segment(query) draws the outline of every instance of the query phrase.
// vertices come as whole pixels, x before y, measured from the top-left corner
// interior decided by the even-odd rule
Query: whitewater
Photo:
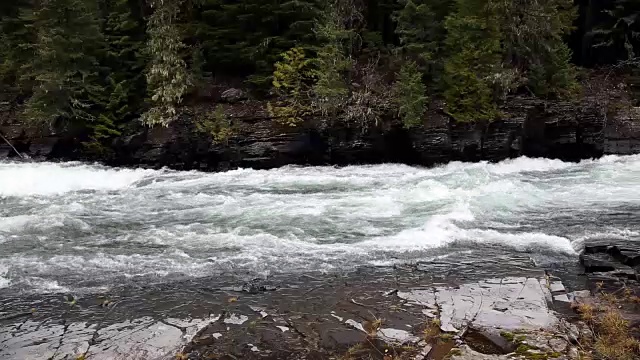
[[[260,276],[279,273],[313,271],[332,272],[363,266],[388,266],[424,262],[458,253],[457,258],[481,259],[503,254],[543,256],[554,261],[575,261],[584,241],[596,238],[636,241],[640,238],[640,156],[612,156],[570,164],[556,160],[520,158],[498,163],[454,163],[430,169],[393,164],[339,167],[287,167],[271,170],[243,169],[220,173],[182,172],[169,170],[119,169],[80,163],[34,163],[0,162],[0,290],[50,292],[106,289],[116,284],[184,279],[238,273]]]

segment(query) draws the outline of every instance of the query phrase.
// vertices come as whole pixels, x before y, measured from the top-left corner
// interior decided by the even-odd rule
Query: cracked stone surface
[[[465,326],[500,328],[505,330],[547,328],[557,323],[557,317],[548,309],[548,302],[551,295],[545,279],[525,278],[514,278],[492,279],[470,284],[466,284],[456,287],[436,287],[425,290],[413,290],[406,292],[399,292],[398,296],[414,304],[431,309],[436,308],[440,310],[441,329],[446,332],[458,332]]]
[[[52,360],[73,358],[85,354],[88,359],[154,359],[172,356],[178,348],[189,340],[205,325],[216,318],[191,320],[169,319],[159,321],[146,317],[136,319],[102,327],[98,324],[91,325],[81,322],[66,324],[51,324],[47,320],[39,321],[28,320],[18,326],[0,328],[0,358],[7,359],[39,360],[44,359]]]
[[[363,342],[371,332],[375,333],[375,338],[388,344],[403,345],[416,345],[421,341],[423,332],[432,317],[440,316],[442,330],[456,333],[467,327],[488,327],[509,330],[529,330],[552,329],[559,321],[551,307],[553,301],[546,278],[506,277],[448,286],[442,284],[424,288],[411,287],[363,292],[359,287],[340,286],[332,288],[331,302],[327,303],[326,298],[307,297],[297,304],[293,301],[282,302],[258,309],[254,307],[243,307],[241,299],[233,304],[233,313],[252,312],[247,322],[237,327],[229,329],[220,321],[210,324],[184,349],[185,353],[197,359],[229,354],[238,358],[254,359],[249,344],[260,347],[260,356],[266,356],[271,359],[314,359],[339,354],[352,346]],[[381,320],[380,328],[371,331],[375,320]],[[266,317],[261,316],[258,311],[268,313]],[[214,340],[214,334],[224,334]],[[239,336],[246,340],[237,342]],[[323,294],[328,288],[318,292]]]
[[[0,359],[70,359],[85,353],[88,359],[174,359],[179,352],[193,359],[228,355],[243,359],[322,359],[342,353],[349,348],[366,341],[368,334],[375,333],[377,341],[395,346],[420,344],[425,328],[432,318],[439,316],[443,330],[456,332],[468,326],[488,326],[505,328],[538,328],[552,326],[557,320],[549,305],[553,300],[543,271],[524,269],[521,274],[535,274],[536,277],[506,277],[480,280],[444,281],[410,268],[370,273],[359,273],[341,277],[321,277],[300,276],[299,280],[278,284],[277,290],[258,293],[200,286],[177,284],[175,288],[153,289],[143,293],[109,294],[109,305],[104,307],[104,297],[79,296],[77,305],[71,307],[62,300],[62,296],[4,301],[0,316]],[[372,329],[378,320],[380,328]]]

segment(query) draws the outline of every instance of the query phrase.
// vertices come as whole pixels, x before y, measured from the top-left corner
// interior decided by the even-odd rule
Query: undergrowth
[[[626,287],[612,293],[606,293],[602,291],[602,284],[599,284],[598,289],[597,301],[593,303],[585,303],[573,304],[573,308],[590,329],[590,334],[582,334],[579,340],[580,354],[582,360],[629,360],[640,359],[640,341],[633,336],[629,321],[624,318],[625,309],[637,311],[640,303],[640,297],[634,295],[632,291]]]

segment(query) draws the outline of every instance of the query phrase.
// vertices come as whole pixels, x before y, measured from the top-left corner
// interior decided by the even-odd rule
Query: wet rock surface
[[[445,115],[440,104],[434,104],[429,114],[429,124],[408,130],[400,124],[391,124],[385,128],[371,127],[364,128],[342,123],[327,126],[322,119],[315,119],[295,128],[278,125],[269,118],[263,103],[248,99],[241,89],[227,89],[220,101],[233,125],[233,135],[224,142],[213,144],[211,139],[197,132],[193,119],[196,115],[189,109],[168,128],[141,128],[125,136],[115,139],[104,156],[88,158],[82,152],[80,137],[72,128],[59,131],[26,128],[9,120],[0,123],[0,131],[20,152],[34,159],[95,160],[118,166],[168,167],[183,170],[201,170],[216,171],[244,167],[263,169],[292,164],[315,165],[397,162],[427,166],[452,161],[498,161],[519,156],[558,158],[571,161],[611,154],[627,155],[640,152],[640,112],[633,110],[607,115],[605,109],[596,99],[586,98],[578,104],[567,102],[515,97],[506,102],[504,119],[488,124],[458,124]],[[0,144],[0,158],[20,158],[3,140]]]
[[[517,262],[497,262],[494,268],[467,266],[459,262],[450,264],[444,260],[387,268],[364,268],[344,273],[317,274],[313,273],[276,275],[265,279],[226,277],[194,279],[184,282],[126,286],[103,293],[13,295],[5,293],[0,295],[0,359],[74,359],[80,355],[90,359],[239,359],[329,359],[349,355],[351,359],[383,359],[385,353],[394,354],[399,359],[442,359],[445,355],[452,359],[575,359],[575,344],[587,328],[565,321],[572,318],[571,302],[591,301],[591,292],[579,290],[586,286],[559,268],[551,272],[527,265],[524,258]],[[625,253],[624,258],[632,262],[633,254]],[[587,245],[587,253],[600,253]]]
[[[414,269],[396,269],[321,278],[311,275],[302,275],[295,279],[273,279],[281,285],[276,290],[257,292],[243,291],[241,286],[225,286],[213,289],[197,284],[175,284],[176,288],[128,290],[115,291],[107,295],[79,295],[71,299],[62,295],[35,296],[30,300],[3,301],[0,319],[0,357],[4,359],[68,359],[83,355],[90,359],[168,359],[180,355],[190,359],[222,358],[263,359],[327,359],[368,341],[375,341],[381,349],[409,348],[416,354],[424,350],[424,329],[435,319],[439,319],[440,327],[454,335],[471,329],[529,329],[552,328],[559,322],[553,311],[554,302],[543,272],[528,272],[530,276],[442,282]],[[139,301],[146,301],[150,304],[140,311]],[[375,275],[376,282],[362,281]]]
[[[602,240],[586,243],[584,251],[580,256],[580,261],[588,278],[595,282],[604,281],[613,284],[630,283],[636,287],[640,287],[640,282],[638,284],[640,268],[640,243],[637,244],[632,242],[618,243],[614,241]]]

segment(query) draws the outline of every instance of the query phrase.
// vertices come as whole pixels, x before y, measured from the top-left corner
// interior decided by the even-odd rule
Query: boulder
[[[222,92],[221,97],[222,101],[227,103],[231,103],[231,104],[239,102],[248,98],[247,94],[242,90],[240,89],[235,88],[231,88]]]

